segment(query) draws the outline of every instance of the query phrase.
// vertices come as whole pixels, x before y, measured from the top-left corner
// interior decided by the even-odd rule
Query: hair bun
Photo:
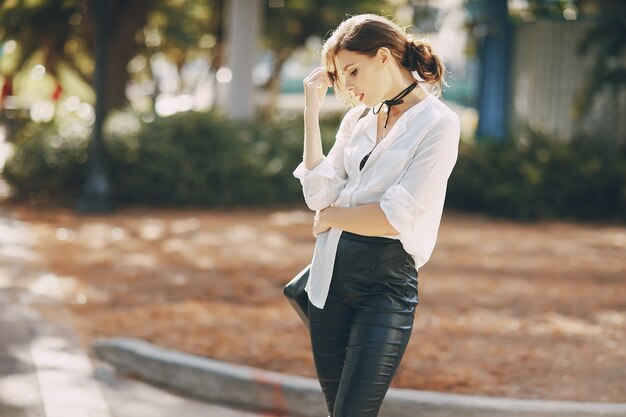
[[[415,39],[407,39],[407,46],[405,55],[405,59],[406,67],[414,71],[419,69],[420,64],[425,63],[433,60],[432,51],[430,45]]]
[[[409,38],[408,37],[406,51],[402,65],[411,70],[412,71],[417,71],[419,75],[423,80],[428,82],[439,81],[442,77],[444,69],[443,64],[439,58],[433,54],[430,45],[417,39]]]
[[[417,70],[418,64],[418,57],[420,54],[420,49],[419,51],[420,46],[416,44],[416,42],[412,40],[407,40],[406,50],[402,64],[404,66],[412,71]]]

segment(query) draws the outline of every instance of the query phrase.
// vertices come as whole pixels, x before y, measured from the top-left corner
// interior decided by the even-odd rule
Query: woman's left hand
[[[320,234],[325,232],[329,230],[330,228],[327,221],[328,214],[327,210],[331,208],[327,208],[322,210],[317,211],[314,217],[313,226],[313,234],[316,238]]]

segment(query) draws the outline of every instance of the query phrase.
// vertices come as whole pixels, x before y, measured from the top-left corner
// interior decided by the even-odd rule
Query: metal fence
[[[586,21],[560,22],[552,21],[540,21],[516,26],[513,40],[512,97],[510,120],[510,125],[514,133],[533,131],[542,133],[559,140],[568,141],[577,134],[583,134],[599,139],[626,142],[626,89],[605,88],[596,95],[590,108],[579,120],[575,116],[575,107],[576,99],[586,78],[592,76],[592,61],[589,56],[579,56],[578,47],[587,34],[598,22]]]

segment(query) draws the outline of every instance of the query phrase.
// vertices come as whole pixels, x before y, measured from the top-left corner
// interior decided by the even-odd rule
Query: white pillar
[[[232,73],[232,77],[227,89],[227,97],[223,97],[222,103],[226,105],[227,113],[231,119],[253,119],[255,110],[254,87],[252,76],[257,54],[257,42],[260,36],[261,10],[261,0],[229,0],[227,37],[228,47],[228,66]]]

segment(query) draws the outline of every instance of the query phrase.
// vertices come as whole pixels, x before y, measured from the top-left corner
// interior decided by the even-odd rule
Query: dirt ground
[[[445,213],[437,246],[429,263],[419,271],[419,305],[411,342],[392,386],[426,390],[539,399],[625,402],[626,398],[626,226],[567,224],[555,222],[523,224]],[[31,223],[38,236],[37,246],[50,273],[39,282],[45,292],[46,280],[54,280],[62,290],[49,295],[62,298],[70,307],[85,344],[102,337],[124,336],[140,338],[160,345],[225,361],[311,377],[315,377],[307,330],[282,296],[282,286],[310,260],[314,241],[310,231],[311,214],[302,208],[254,211],[237,211],[125,209],[108,216],[79,216],[68,209],[12,207],[18,217]]]

